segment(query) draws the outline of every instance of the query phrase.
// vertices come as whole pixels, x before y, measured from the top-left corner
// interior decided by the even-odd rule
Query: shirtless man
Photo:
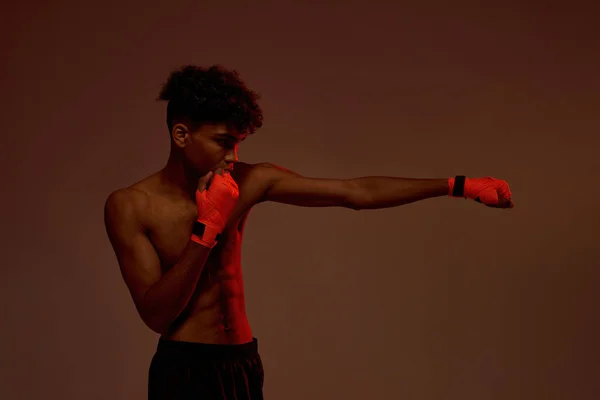
[[[162,90],[159,99],[167,101],[167,120],[171,141],[170,155],[164,168],[129,187],[117,190],[109,195],[105,205],[105,225],[124,279],[140,317],[149,328],[161,335],[149,371],[148,399],[262,399],[264,375],[257,344],[246,316],[240,257],[245,222],[249,211],[257,203],[271,201],[310,207],[343,207],[356,210],[392,207],[428,198],[443,196],[469,198],[495,208],[513,208],[508,183],[492,178],[474,178],[415,179],[392,177],[367,177],[352,179],[320,179],[304,177],[279,167],[265,163],[251,165],[238,161],[238,144],[262,126],[262,112],[257,103],[258,95],[246,87],[237,73],[218,66],[207,68],[188,66],[172,73]]]

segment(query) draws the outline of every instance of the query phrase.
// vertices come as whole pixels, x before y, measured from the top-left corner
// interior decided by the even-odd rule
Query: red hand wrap
[[[228,173],[223,175],[215,174],[207,190],[196,192],[196,201],[198,209],[198,219],[191,240],[210,248],[215,246],[219,236],[226,224],[230,215],[234,208],[239,196],[239,189],[236,183]]]
[[[480,178],[466,178],[462,176],[453,177],[448,179],[449,187],[449,195],[453,197],[463,197],[474,200],[489,205],[498,205],[500,196],[505,199],[510,199],[512,195],[506,181],[501,180],[490,177]]]

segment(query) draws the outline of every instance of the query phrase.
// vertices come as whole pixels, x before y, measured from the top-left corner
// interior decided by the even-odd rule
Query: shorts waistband
[[[258,354],[258,341],[255,337],[251,342],[240,344],[213,344],[190,342],[172,340],[160,338],[157,347],[157,353],[166,353],[176,355],[196,357],[201,357],[207,359],[226,359],[251,357]]]

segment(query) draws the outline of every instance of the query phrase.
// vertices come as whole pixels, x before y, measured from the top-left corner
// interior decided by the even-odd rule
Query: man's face
[[[205,124],[196,130],[188,130],[187,126],[179,124],[173,128],[175,142],[178,147],[182,148],[186,165],[189,169],[193,171],[200,177],[211,171],[219,169],[227,170],[233,168],[233,164],[238,161],[238,144],[248,136],[227,128],[226,124]]]

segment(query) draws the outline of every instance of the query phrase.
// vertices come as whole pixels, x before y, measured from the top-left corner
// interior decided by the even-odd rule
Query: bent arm
[[[105,204],[105,227],[120,267],[121,273],[141,318],[148,327],[159,334],[167,333],[172,324],[185,308],[193,294],[211,249],[189,240],[180,258],[166,273],[162,274],[160,261],[158,255],[146,233],[138,212],[144,200],[138,195],[121,191],[117,191],[110,195]]]

